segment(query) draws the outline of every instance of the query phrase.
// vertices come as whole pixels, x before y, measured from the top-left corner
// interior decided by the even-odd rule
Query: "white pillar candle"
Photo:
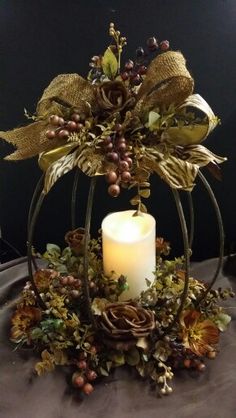
[[[109,277],[115,272],[117,278],[122,274],[127,277],[127,281],[129,286],[128,290],[124,291],[120,298],[122,300],[126,300],[137,297],[141,291],[147,288],[145,279],[154,280],[154,273],[156,265],[156,258],[155,237],[156,223],[154,218],[149,214],[141,214],[137,216],[133,216],[136,211],[130,210],[112,213],[105,217],[102,223],[103,262],[104,271],[105,275]]]

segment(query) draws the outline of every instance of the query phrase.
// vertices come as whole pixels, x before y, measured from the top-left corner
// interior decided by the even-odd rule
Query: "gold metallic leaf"
[[[56,161],[47,169],[45,177],[44,188],[44,193],[47,194],[58,179],[70,171],[74,168],[76,164],[77,153],[76,151],[71,154],[67,155],[65,155],[58,160]]]
[[[187,158],[186,160],[190,163],[198,165],[200,167],[206,166],[207,165],[211,162],[219,164],[222,163],[227,160],[227,158],[219,156],[213,153],[202,145],[191,145],[193,146],[189,146],[184,149],[184,154],[185,154]]]
[[[181,145],[198,144],[207,138],[207,137],[217,125],[219,121],[206,101],[198,94],[195,94],[188,97],[183,104],[176,109],[177,116],[178,118],[178,109],[181,109],[189,107],[202,111],[206,115],[207,119],[207,123],[198,124],[194,124],[186,126],[181,126],[171,127],[167,129],[164,133],[163,138],[176,145]]]
[[[74,148],[78,147],[78,144],[70,142],[60,147],[55,148],[51,150],[40,154],[39,156],[38,163],[41,170],[46,172],[50,165],[54,163],[54,162],[58,160],[65,155],[68,155]]]
[[[94,176],[100,175],[104,175],[105,171],[103,167],[103,163],[104,155],[100,153],[98,149],[95,150],[93,146],[85,144],[79,148],[78,156],[76,160],[76,164],[83,172],[85,174],[91,177]]]

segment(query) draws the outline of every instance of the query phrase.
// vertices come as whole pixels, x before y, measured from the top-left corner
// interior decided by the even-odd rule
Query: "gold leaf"
[[[207,165],[211,162],[219,164],[222,163],[227,160],[227,158],[219,156],[213,153],[202,145],[193,145],[185,148],[184,153],[186,154],[187,158],[186,160],[191,163],[194,164],[198,165],[200,167],[206,166]]]
[[[85,174],[91,177],[93,176],[100,175],[104,175],[105,171],[103,167],[103,161],[104,157],[103,155],[99,153],[99,151],[94,149],[94,147],[87,145],[83,145],[83,146],[79,148],[78,155],[78,156],[75,163],[83,172]]]
[[[140,190],[139,194],[144,198],[149,198],[150,196],[150,189],[142,189],[144,190]]]
[[[73,169],[76,164],[76,158],[77,154],[75,151],[74,153],[67,155],[65,155],[55,162],[47,169],[45,177],[44,188],[44,193],[47,194],[58,179]]]
[[[102,68],[104,73],[107,77],[111,79],[114,78],[117,73],[118,67],[118,63],[116,57],[112,51],[110,47],[108,47],[103,56],[102,63]]]

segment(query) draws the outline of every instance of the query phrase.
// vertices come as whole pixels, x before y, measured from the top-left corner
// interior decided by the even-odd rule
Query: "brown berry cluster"
[[[69,120],[65,120],[64,118],[57,115],[51,115],[49,118],[50,130],[49,128],[46,132],[46,137],[49,139],[59,138],[60,139],[66,140],[68,139],[70,134],[74,132],[79,132],[84,126],[85,116],[78,113],[79,112],[75,110],[74,109],[69,118]]]
[[[73,386],[80,389],[84,394],[88,395],[92,393],[94,389],[93,385],[90,383],[92,382],[97,378],[97,374],[94,370],[90,369],[88,364],[87,357],[87,353],[85,352],[81,352],[80,355],[80,359],[77,364],[79,370],[73,373],[72,378],[72,382]],[[96,353],[96,347],[91,346],[90,353],[92,349],[94,356]]]
[[[136,58],[134,62],[130,59],[126,62],[124,70],[121,74],[122,81],[128,81],[133,86],[137,86],[141,84],[143,80],[143,76],[146,74],[148,62],[152,59],[150,56],[153,53],[158,51],[162,52],[166,52],[169,48],[169,40],[164,40],[158,43],[157,39],[153,36],[148,39],[146,43],[147,48],[145,49],[141,46],[136,49]]]
[[[129,183],[131,179],[131,175],[130,170],[133,162],[127,147],[126,139],[123,135],[122,131],[122,127],[119,123],[116,126],[116,132],[112,135],[104,138],[103,143],[107,161],[112,162],[117,168],[106,173],[106,179],[109,184],[108,193],[113,197],[117,197],[120,193],[120,183]]]
[[[64,276],[60,278],[60,283],[62,286],[60,289],[60,293],[63,295],[67,295],[74,299],[76,299],[80,296],[82,288],[82,282],[80,279],[76,278],[71,275],[67,275],[69,276]],[[69,302],[69,300],[64,300],[67,302]]]

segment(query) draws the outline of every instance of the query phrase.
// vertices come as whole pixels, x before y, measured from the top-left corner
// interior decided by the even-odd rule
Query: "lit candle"
[[[105,217],[102,223],[103,262],[104,273],[109,277],[115,272],[117,277],[122,274],[127,277],[129,288],[121,296],[120,300],[126,300],[137,297],[141,291],[146,289],[146,283],[145,278],[153,281],[156,262],[155,235],[156,224],[155,219],[149,214],[141,214],[137,216],[133,216],[136,211],[130,210],[112,213]]]

